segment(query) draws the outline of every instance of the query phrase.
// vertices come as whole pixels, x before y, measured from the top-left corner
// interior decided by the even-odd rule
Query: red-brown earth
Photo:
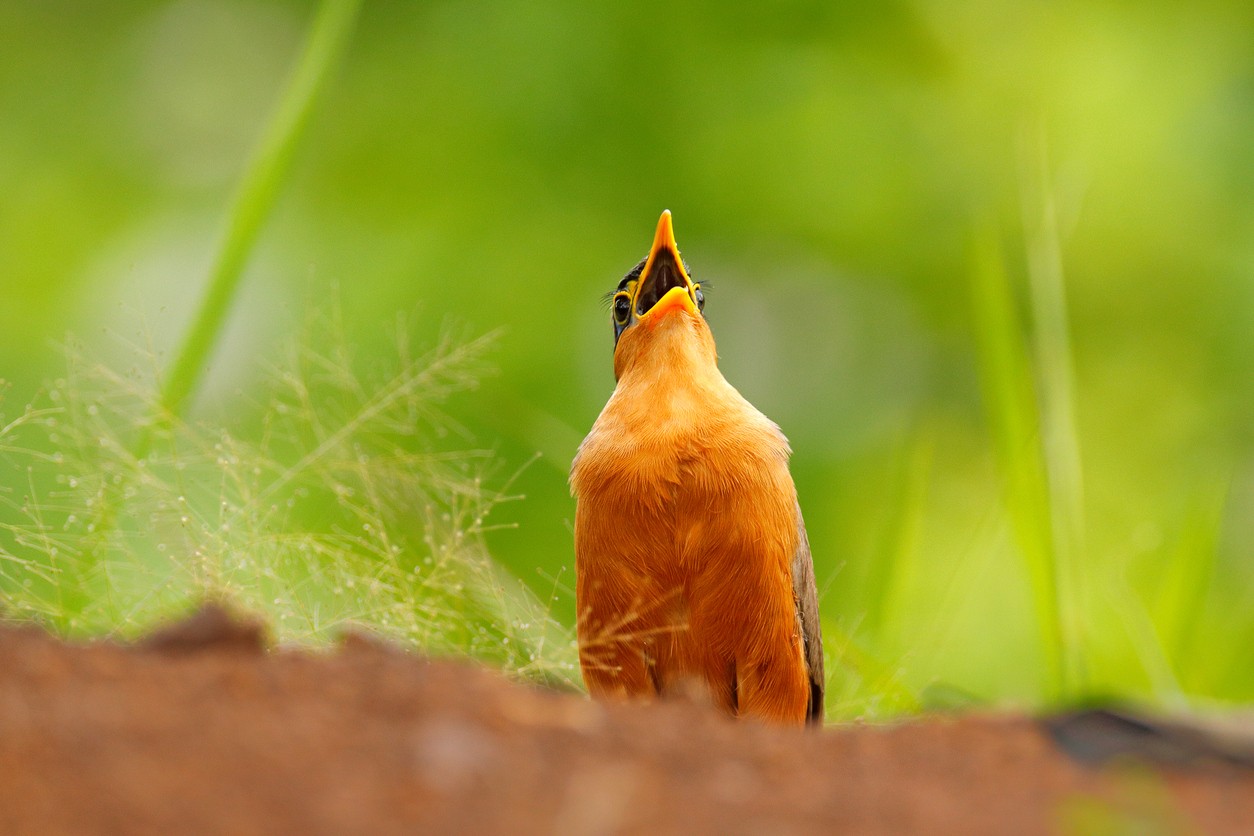
[[[1249,748],[1185,728],[1147,724],[1118,714],[1088,713],[1045,721],[1007,714],[936,717],[886,726],[848,725],[816,730],[778,729],[729,720],[692,704],[608,705],[520,684],[469,663],[429,660],[352,635],[334,653],[264,650],[260,630],[210,610],[132,647],[113,643],[65,644],[33,628],[0,629],[0,833],[523,833],[891,833],[1200,832],[1254,833],[1254,777]]]

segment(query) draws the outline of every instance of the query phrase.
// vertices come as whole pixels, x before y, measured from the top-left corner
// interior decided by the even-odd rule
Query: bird
[[[695,694],[731,715],[779,725],[822,725],[824,706],[824,664],[814,567],[796,490],[788,465],[791,449],[781,429],[746,400],[719,371],[714,337],[705,317],[705,292],[680,256],[669,209],[661,214],[648,255],[626,274],[609,297],[614,337],[615,388],[571,462],[570,485],[575,501],[576,630],[581,672],[593,699],[646,699]]]

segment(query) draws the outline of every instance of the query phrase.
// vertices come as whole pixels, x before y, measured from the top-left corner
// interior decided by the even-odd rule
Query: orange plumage
[[[821,722],[823,705],[823,661],[812,563],[794,486],[788,470],[789,445],[777,426],[746,401],[718,371],[714,339],[704,318],[701,286],[692,281],[674,243],[668,211],[661,217],[651,254],[624,279],[614,297],[616,389],[581,446],[572,467],[571,486],[577,501],[575,532],[579,649],[584,680],[593,696],[647,696],[697,687],[726,712],[784,723]]]

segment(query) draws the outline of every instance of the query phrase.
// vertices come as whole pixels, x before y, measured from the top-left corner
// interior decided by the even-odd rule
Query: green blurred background
[[[1088,690],[1173,700],[1254,697],[1254,340],[1254,6],[1244,2],[983,2],[594,4],[535,0],[531,2],[366,3],[347,55],[319,104],[277,208],[250,260],[241,294],[192,413],[229,424],[261,374],[256,362],[297,331],[309,308],[340,304],[349,340],[364,354],[389,351],[384,326],[413,310],[429,336],[451,320],[473,333],[501,330],[491,362],[498,372],[447,407],[476,445],[497,451],[499,483],[523,467],[513,487],[526,498],[494,509],[491,553],[546,598],[557,585],[556,617],[574,621],[569,460],[613,388],[611,327],[600,297],[646,252],[659,211],[671,208],[684,257],[710,289],[707,307],[726,377],[786,431],[816,563],[834,677],[891,689],[1034,701],[1045,691],[1035,607],[994,437],[972,278],[980,240],[996,240],[1027,354],[1043,324],[1030,282],[1055,255],[1065,289],[1062,352],[1036,369],[1033,385],[1057,371],[1077,465],[1069,484]],[[294,60],[314,8],[306,3],[185,0],[173,3],[0,3],[0,361],[10,414],[65,368],[59,342],[74,332],[99,359],[126,364],[136,344],[168,360],[200,297],[232,192]],[[0,482],[18,492],[26,476],[12,468]]]

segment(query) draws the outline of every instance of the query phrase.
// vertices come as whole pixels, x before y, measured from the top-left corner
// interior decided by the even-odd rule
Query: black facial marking
[[[617,287],[617,291],[622,291],[626,290],[629,283],[639,278],[648,258],[643,259],[629,271],[619,283]]]

